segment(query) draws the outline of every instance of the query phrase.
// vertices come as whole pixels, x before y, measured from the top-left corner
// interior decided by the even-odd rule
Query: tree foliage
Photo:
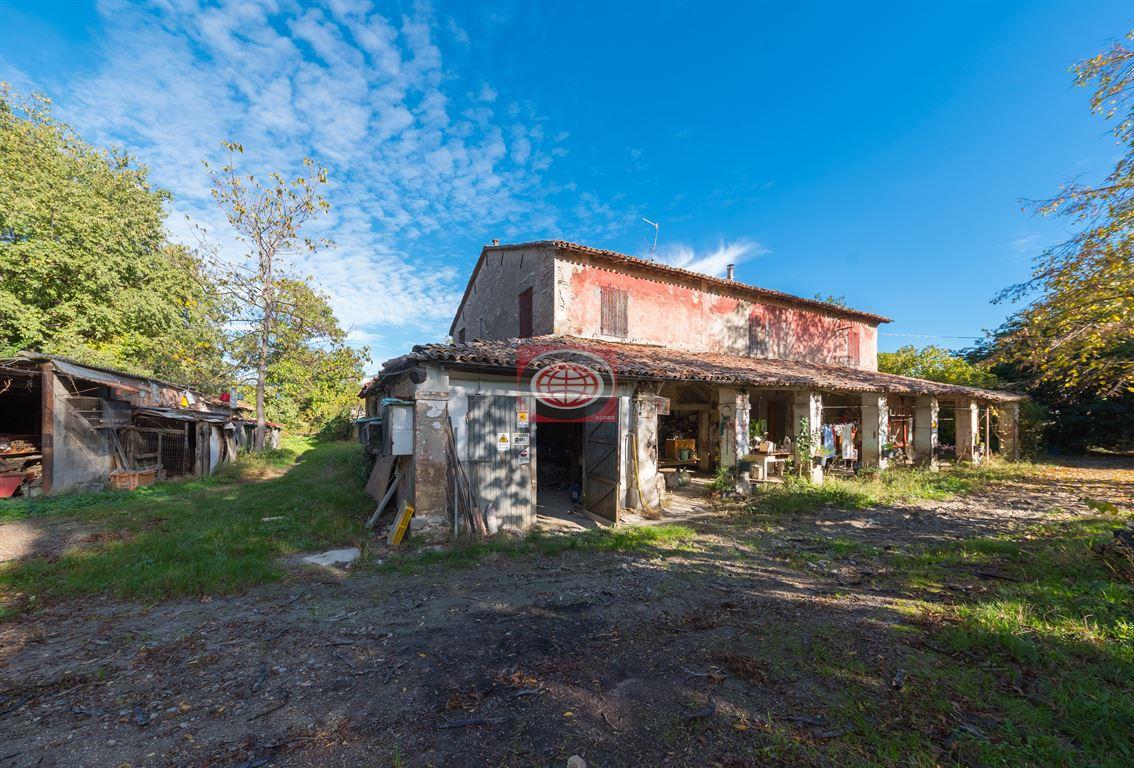
[[[196,278],[201,267],[192,253],[167,241],[164,226],[167,193],[150,185],[146,169],[121,151],[92,147],[52,115],[49,100],[39,96],[24,100],[0,85],[0,354],[9,355],[22,349],[39,350],[188,383],[213,384],[225,378],[214,301]]]
[[[367,350],[354,350],[346,344],[346,335],[334,315],[327,296],[313,289],[304,281],[286,278],[275,281],[278,303],[272,322],[273,331],[268,357],[265,381],[265,418],[304,432],[317,432],[334,422],[345,422],[358,404],[357,392],[364,373]],[[254,359],[258,336],[254,334],[236,334],[233,339],[232,353],[237,359]],[[254,396],[254,385],[244,387],[248,395]]]
[[[1005,291],[999,300],[1031,299],[1031,303],[1015,315],[996,333],[993,355],[996,361],[1010,365],[1029,377],[1032,386],[1055,390],[1072,399],[1087,397],[1115,398],[1134,391],[1134,49],[1119,43],[1074,67],[1077,86],[1093,88],[1091,110],[1113,122],[1113,135],[1125,152],[1105,180],[1097,185],[1070,182],[1054,198],[1037,205],[1043,215],[1067,217],[1079,230],[1070,240],[1041,254],[1030,279]]]
[[[878,353],[878,369],[883,372],[952,384],[988,388],[995,388],[1001,384],[1000,380],[983,366],[972,362],[948,350],[932,345],[920,348],[908,344],[891,353],[883,352]]]
[[[215,284],[232,299],[235,310],[227,325],[232,331],[229,352],[237,367],[252,380],[257,422],[255,448],[263,448],[265,422],[270,418],[308,430],[336,417],[357,400],[357,387],[362,375],[363,356],[345,345],[345,336],[326,298],[292,273],[289,259],[330,245],[330,241],[310,239],[304,230],[330,207],[321,190],[327,181],[327,171],[305,157],[302,174],[289,179],[276,172],[262,180],[237,168],[244,147],[234,142],[223,143],[230,155],[225,166],[209,169],[213,185],[212,193],[245,251],[240,262],[224,257],[214,245],[207,248]]]

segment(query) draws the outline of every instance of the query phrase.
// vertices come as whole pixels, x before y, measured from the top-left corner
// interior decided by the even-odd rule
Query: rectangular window
[[[531,337],[533,333],[533,292],[530,287],[519,294],[518,299],[519,333],[519,338],[524,338]]]
[[[458,332],[458,337],[457,339],[458,343],[465,343],[465,328],[461,328]]]
[[[600,292],[601,316],[601,331],[603,335],[625,338],[628,334],[628,295],[627,291],[610,287],[601,287]]]
[[[768,356],[768,333],[767,322],[762,312],[754,310],[750,313],[748,325],[748,352],[749,356],[764,357]]]
[[[847,334],[847,365],[857,367],[860,365],[860,334],[858,328],[850,328]]]

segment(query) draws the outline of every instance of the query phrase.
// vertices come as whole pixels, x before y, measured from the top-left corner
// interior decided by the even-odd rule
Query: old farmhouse
[[[992,452],[1016,456],[1018,395],[882,374],[877,371],[878,326],[890,320],[880,315],[744,284],[729,277],[717,278],[617,253],[558,240],[508,245],[495,243],[482,250],[451,327],[452,343],[422,345],[391,361],[360,392],[367,402],[361,437],[389,475],[379,483],[388,495],[414,504],[417,527],[444,534],[462,528],[461,509],[471,506],[503,525],[524,529],[534,524],[537,510],[575,501],[597,518],[616,523],[622,510],[657,507],[666,493],[665,475],[682,466],[707,471],[720,467],[736,468],[739,482],[773,480],[792,457],[802,455],[812,476],[906,463],[934,466],[940,460],[978,462]]]

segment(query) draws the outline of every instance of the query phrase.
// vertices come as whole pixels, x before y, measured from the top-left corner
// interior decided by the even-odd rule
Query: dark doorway
[[[536,438],[537,498],[540,514],[559,515],[567,513],[581,502],[583,489],[583,423],[578,421],[560,422],[545,420],[554,418],[554,410],[541,404],[536,408],[540,419],[537,423]]]

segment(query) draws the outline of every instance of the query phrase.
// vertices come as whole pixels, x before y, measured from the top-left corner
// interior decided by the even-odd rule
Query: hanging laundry
[[[820,455],[824,458],[832,458],[836,455],[834,431],[830,425],[822,425],[822,451]]]
[[[854,436],[855,430],[853,423],[846,423],[835,426],[838,432],[840,443],[840,455],[842,459],[853,460],[857,458],[857,453],[855,449],[855,440]]]

